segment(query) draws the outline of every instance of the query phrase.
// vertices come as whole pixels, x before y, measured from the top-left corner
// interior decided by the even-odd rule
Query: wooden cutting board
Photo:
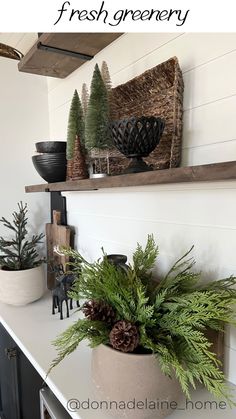
[[[62,264],[66,272],[66,264],[69,260],[69,258],[65,256],[58,255],[53,249],[57,246],[64,246],[68,247],[72,246],[73,236],[73,230],[68,226],[61,225],[61,212],[54,209],[53,214],[53,223],[46,223],[46,232],[47,254],[47,285],[50,290],[54,287],[55,279],[55,274],[51,270],[51,264],[55,265]]]

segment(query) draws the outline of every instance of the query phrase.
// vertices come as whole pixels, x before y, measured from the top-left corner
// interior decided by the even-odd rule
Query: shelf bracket
[[[61,225],[67,225],[67,216],[66,201],[66,197],[61,196],[61,192],[50,192],[51,200],[51,223],[53,223],[53,210],[55,210],[60,211],[61,215]]]
[[[60,48],[47,45],[43,44],[40,42],[38,42],[37,47],[38,50],[42,50],[48,52],[56,53],[58,54],[67,55],[76,58],[81,59],[85,61],[88,61],[94,58],[94,56],[81,53],[73,51],[67,50]]]

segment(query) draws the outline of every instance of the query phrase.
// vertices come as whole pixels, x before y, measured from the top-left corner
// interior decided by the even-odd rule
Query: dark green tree
[[[112,142],[111,135],[109,129],[109,105],[108,94],[107,89],[103,80],[99,68],[97,63],[94,70],[91,86],[91,90],[86,117],[85,129],[86,139],[86,147],[89,149],[95,148],[102,149],[110,148],[112,146]]]
[[[84,148],[85,144],[85,129],[84,116],[82,107],[81,103],[77,90],[75,90],[72,100],[69,114],[67,134],[67,160],[71,160],[73,158],[74,148],[76,136],[79,136],[81,143],[81,144]]]
[[[0,266],[6,270],[23,270],[33,268],[41,264],[43,260],[39,258],[36,246],[41,243],[44,236],[43,234],[38,235],[34,235],[28,240],[27,221],[27,204],[23,205],[21,201],[18,205],[18,211],[13,212],[13,221],[12,223],[2,217],[0,221],[4,226],[13,232],[13,237],[6,240],[2,237],[0,237]]]

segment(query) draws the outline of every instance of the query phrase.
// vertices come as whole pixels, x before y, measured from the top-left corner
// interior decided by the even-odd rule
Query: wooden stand
[[[69,262],[69,258],[63,255],[59,255],[54,250],[56,246],[63,246],[70,247],[71,243],[72,232],[69,226],[61,226],[61,212],[54,210],[53,213],[53,224],[46,224],[46,231],[47,253],[48,266],[47,273],[47,285],[49,289],[54,288],[54,279],[55,275],[52,271],[52,265],[57,265],[62,264],[66,272],[66,263]]]

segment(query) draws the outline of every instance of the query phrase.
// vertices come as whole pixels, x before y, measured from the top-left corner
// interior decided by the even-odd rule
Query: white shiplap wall
[[[69,218],[69,223],[77,227],[77,246],[91,258],[100,257],[100,247],[104,246],[107,252],[125,253],[130,256],[137,241],[144,243],[148,233],[153,232],[160,246],[159,264],[156,269],[162,274],[172,262],[195,243],[194,255],[197,260],[197,265],[206,277],[216,278],[236,272],[236,223],[235,219],[236,205],[236,182],[211,182],[202,184],[184,185],[179,184],[77,193],[67,193]],[[185,81],[183,153],[182,164],[187,165],[236,160],[236,127],[235,120],[236,98],[236,33],[222,34],[193,34],[189,33],[179,34],[139,34],[125,34],[70,76],[64,80],[52,79],[48,80],[49,94],[49,108],[51,139],[65,138],[69,106],[75,87],[80,91],[83,82],[90,84],[94,64],[107,60],[114,86],[124,82],[174,55],[179,58]],[[236,333],[232,331],[226,337],[226,372],[229,379],[236,383]]]
[[[11,46],[15,48],[21,52],[25,55],[33,45],[37,39],[38,38],[37,33],[0,33],[0,42]]]
[[[49,197],[45,194],[25,194],[25,185],[37,183],[41,183],[42,179],[38,174],[34,168],[31,157],[35,152],[35,142],[49,138],[48,96],[47,85],[45,78],[24,73],[20,73],[17,68],[17,61],[0,57],[0,193],[1,197],[0,202],[0,217],[4,216],[8,219],[12,218],[11,213],[17,209],[17,202],[22,201],[28,203],[29,213],[29,224],[30,230],[34,233],[43,232],[45,223],[49,217]],[[0,235],[4,235],[8,234],[6,229],[1,223],[0,228]],[[0,41],[3,41],[1,34]]]

